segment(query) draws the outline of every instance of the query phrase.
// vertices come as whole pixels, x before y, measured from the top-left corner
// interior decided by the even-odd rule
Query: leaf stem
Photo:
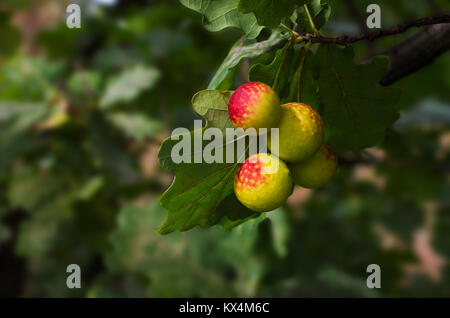
[[[312,17],[308,8],[308,6],[305,2],[304,7],[305,11],[307,15],[309,22],[314,33],[317,37],[320,37],[320,34],[317,28],[316,27]]]
[[[297,37],[300,36],[299,33],[289,27],[283,23],[280,23],[280,26],[287,30],[288,32],[293,34],[293,35]]]
[[[303,68],[306,57],[310,47],[311,47],[312,43],[310,42],[308,42],[302,49],[300,62],[299,67],[297,72],[296,83],[295,89],[297,102],[300,102],[301,100],[301,95],[300,84]]]
[[[272,87],[273,90],[276,90],[276,86],[277,86],[280,73],[286,59],[288,52],[292,45],[293,41],[289,41],[289,43],[285,46],[281,59],[280,64],[277,70]]]
[[[403,33],[411,28],[415,27],[419,27],[440,24],[450,23],[450,13],[435,16],[423,18],[408,22],[395,25],[390,28],[386,29],[380,29],[376,31],[362,33],[358,35],[344,35],[337,37],[320,37],[308,35],[309,34],[296,36],[301,41],[310,41],[313,43],[320,43],[331,44],[348,45],[360,41],[364,40],[373,41],[381,37],[390,36]]]

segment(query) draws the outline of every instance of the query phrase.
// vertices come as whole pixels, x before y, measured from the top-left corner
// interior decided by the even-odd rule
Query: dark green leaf
[[[233,163],[194,163],[194,135],[202,132],[198,130],[178,136],[190,140],[190,152],[188,156],[191,163],[174,163],[171,156],[173,147],[183,139],[176,140],[169,138],[162,145],[158,156],[160,164],[165,168],[175,174],[174,181],[167,191],[160,198],[161,203],[168,211],[167,220],[161,228],[160,233],[165,234],[175,231],[185,231],[197,225],[204,227],[209,227],[215,224],[222,223],[226,229],[233,227],[241,223],[246,219],[252,218],[256,215],[241,205],[237,210],[225,204],[218,208],[226,198],[233,195],[233,183],[235,173],[239,166],[239,162],[243,161],[245,153],[236,154]],[[226,111],[231,92],[227,91],[222,92],[210,90],[200,92],[194,96],[193,101],[194,109],[204,116],[208,121],[208,125],[224,129],[232,126]],[[224,140],[221,145],[224,156],[226,151],[226,143]],[[227,144],[234,147],[236,138]],[[208,142],[203,141],[201,150]]]
[[[320,0],[310,0],[307,4],[309,11],[313,21],[316,28],[319,29],[327,22],[331,14],[331,9],[330,5],[326,3],[322,4]],[[305,33],[313,33],[312,27],[305,9],[303,6],[298,9],[299,14],[298,17],[298,22],[302,27]]]
[[[375,57],[370,64],[361,65],[355,64],[352,48],[326,45],[321,45],[314,59],[313,77],[317,79],[318,91],[321,105],[311,105],[320,110],[325,126],[326,138],[333,147],[338,150],[350,149],[355,150],[376,145],[382,141],[386,129],[391,126],[398,117],[397,110],[395,106],[399,93],[397,89],[382,87],[377,83],[384,73],[388,62],[385,57]]]
[[[272,29],[277,27],[282,19],[291,15],[293,11],[296,4],[301,5],[308,0],[239,0],[238,10],[243,13],[254,13],[257,19],[259,25],[265,26]]]
[[[242,29],[246,37],[251,39],[257,37],[262,29],[262,27],[258,25],[255,16],[252,14],[242,14],[238,12],[237,7],[239,0],[179,0],[183,5],[202,14],[205,19],[204,23],[207,30],[212,31],[219,31],[228,27],[236,27]]]
[[[273,32],[267,40],[259,42],[252,40],[242,38],[236,42],[216,72],[213,78],[208,85],[208,89],[219,89],[223,90],[232,88],[233,82],[229,80],[230,74],[234,71],[236,67],[243,58],[250,58],[257,57],[273,48],[283,40],[279,32]],[[224,85],[225,80],[229,85]]]
[[[251,67],[249,71],[249,77],[250,81],[256,81],[263,82],[270,86],[273,86],[275,79],[278,77],[275,90],[280,96],[280,94],[288,83],[292,75],[295,70],[292,66],[294,63],[294,51],[288,42],[285,47],[276,51],[275,56],[271,63],[267,65],[261,64],[256,64]]]
[[[239,166],[238,160],[243,160],[244,153],[239,155],[233,163],[183,163],[175,164],[170,158],[173,146],[177,142],[168,138],[162,145],[159,154],[159,160],[162,166],[175,173],[175,178],[172,184],[160,198],[161,203],[168,211],[168,216],[166,221],[160,230],[160,233],[165,234],[175,231],[185,231],[197,225],[204,227],[209,227],[215,224],[220,223],[224,213],[236,212],[225,208],[223,209],[217,209],[221,202],[230,195],[233,195],[233,183],[235,173]],[[244,213],[241,218],[247,218],[251,213],[246,212],[244,208]],[[184,137],[194,139],[194,131]],[[194,155],[192,151],[191,156],[191,162]],[[235,221],[238,217],[232,217]],[[236,225],[241,222],[235,222]]]

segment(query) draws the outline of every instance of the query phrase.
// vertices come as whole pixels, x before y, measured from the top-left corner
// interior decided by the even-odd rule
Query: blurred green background
[[[242,34],[237,30],[228,29],[217,33],[207,32],[201,25],[201,16],[183,6],[177,1],[123,0],[111,1],[2,0],[0,4],[0,295],[10,297],[253,297],[409,297],[450,296],[450,269],[447,263],[450,255],[450,57],[447,52],[430,65],[396,83],[403,92],[399,105],[401,119],[388,131],[383,145],[365,150],[365,160],[344,161],[333,182],[319,192],[296,188],[286,206],[225,232],[218,226],[162,236],[156,232],[167,214],[157,200],[173,179],[157,165],[157,154],[160,143],[176,127],[191,127],[196,116],[189,102],[194,93],[205,88],[233,44]],[[383,27],[450,9],[447,1],[353,1],[362,16],[368,3],[379,3],[382,8]],[[333,13],[323,32],[337,35],[358,33],[358,17],[346,1],[329,0]],[[370,51],[381,52],[417,31],[411,30],[402,35],[378,40],[374,45],[356,44],[355,49],[361,60]],[[83,12],[81,29],[68,29],[64,21],[67,3],[80,3]],[[366,287],[366,267],[373,263],[381,265],[382,289],[372,290]],[[81,265],[82,289],[66,288],[66,267],[72,263]],[[249,61],[243,61],[235,85],[246,80]]]

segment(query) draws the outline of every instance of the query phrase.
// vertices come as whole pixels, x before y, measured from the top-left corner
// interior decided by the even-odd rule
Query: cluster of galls
[[[283,204],[292,192],[293,183],[306,188],[320,188],[328,183],[336,171],[338,164],[336,155],[329,145],[324,142],[324,127],[320,115],[308,105],[301,103],[289,103],[281,105],[279,97],[268,85],[258,82],[250,82],[241,86],[232,94],[228,106],[229,117],[235,126],[245,129],[250,128],[267,128],[269,132],[271,128],[279,128],[278,158],[272,154],[260,153],[249,158],[241,165],[236,174],[234,182],[234,189],[238,199],[251,210],[259,212],[271,211]],[[270,150],[271,142],[269,133],[268,144]]]

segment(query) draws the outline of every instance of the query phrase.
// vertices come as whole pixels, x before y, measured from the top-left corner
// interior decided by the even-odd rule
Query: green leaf
[[[237,11],[237,7],[239,0],[180,0],[181,4],[193,10],[198,12],[204,16],[204,24],[207,30],[215,32],[215,31],[219,31],[228,27],[234,27],[242,29],[246,37],[252,39],[257,37],[262,29],[262,27],[258,25],[255,16],[252,14],[243,14]]]
[[[223,133],[226,128],[232,128],[234,127],[229,118],[228,113],[228,101],[232,94],[232,91],[204,90],[195,94],[192,99],[192,104],[195,111],[206,119],[208,127],[215,127],[221,129]],[[167,170],[173,173],[182,165],[173,163],[171,156],[171,150],[178,141],[171,138],[167,138],[162,145],[158,156],[160,165]],[[188,132],[184,134],[181,134],[180,138],[191,138],[191,146],[194,142],[193,132]]]
[[[300,101],[309,105],[319,105],[318,94],[318,86],[314,79],[313,75],[313,71],[312,67],[304,67],[300,70],[299,63],[300,65],[301,54],[303,54],[304,47],[303,46],[293,59],[298,62],[295,65],[295,72],[292,76],[290,81],[289,94],[287,97],[282,99],[282,103],[297,102],[297,86],[299,85],[300,89]],[[310,49],[306,54],[305,60],[305,64],[312,63],[311,59],[315,58],[313,54]],[[301,71],[301,75],[299,78],[299,72]],[[298,78],[300,80],[299,84],[297,82]]]
[[[293,11],[296,4],[302,4],[308,0],[305,0],[240,0],[238,6],[238,10],[243,13],[254,13],[259,25],[265,26],[272,29],[277,27],[282,19],[291,15]]]
[[[3,172],[8,173],[13,161],[31,148],[35,142],[35,140],[32,136],[32,127],[40,121],[47,114],[49,109],[48,104],[40,103],[14,102],[0,102],[0,154],[0,176]]]
[[[239,166],[236,160],[234,163],[190,163],[170,164],[169,166],[175,169],[175,178],[173,183],[160,198],[161,205],[168,210],[168,216],[166,221],[159,231],[162,234],[167,234],[174,231],[186,231],[197,225],[204,227],[209,227],[220,222],[222,215],[217,208],[223,200],[233,193],[233,182],[235,173]],[[160,162],[164,160],[168,161],[175,141],[168,139],[162,144],[159,156]],[[193,132],[187,138],[193,138]]]
[[[274,81],[278,73],[278,79],[276,84],[275,91],[280,95],[280,94],[288,83],[290,78],[295,70],[292,66],[294,63],[294,51],[289,43],[287,43],[284,48],[277,50],[274,58],[270,64],[266,65],[259,63],[252,66],[249,71],[249,80],[263,82],[270,86],[273,86]]]
[[[149,137],[153,136],[161,130],[162,124],[158,121],[154,119],[150,118],[144,114],[137,113],[115,112],[107,115],[109,121],[113,123],[117,127],[123,131],[126,135],[137,140],[143,140]]]
[[[49,108],[47,104],[43,103],[34,103],[10,101],[6,102],[0,102],[0,125],[4,126],[8,125],[8,130],[2,128],[2,137],[8,135],[9,139],[13,135],[29,129],[40,120],[47,114]]]
[[[331,14],[331,9],[330,5],[326,3],[322,4],[320,0],[309,0],[308,4],[308,9],[310,13],[315,26],[318,30],[327,22]],[[299,14],[298,17],[298,22],[303,28],[305,33],[312,33],[313,31],[307,14],[305,10],[304,5],[298,9]]]
[[[79,96],[88,95],[93,94],[91,95],[97,96],[99,91],[102,80],[102,76],[100,72],[94,71],[77,71],[69,78],[67,83],[70,93],[79,98]]]
[[[231,163],[194,163],[194,150],[189,153],[191,163],[174,163],[171,156],[173,147],[184,138],[190,139],[190,149],[193,149],[194,135],[202,132],[198,130],[180,135],[178,140],[169,138],[164,141],[158,155],[160,165],[176,175],[174,181],[167,191],[160,198],[161,205],[168,210],[168,216],[166,221],[159,231],[162,235],[175,231],[186,231],[195,226],[209,227],[219,223],[223,224],[226,230],[241,223],[257,215],[240,204],[233,204],[233,190],[234,175],[246,153],[235,154],[235,160]],[[208,120],[208,127],[212,126],[224,129],[231,126],[226,111],[231,92],[227,91],[222,92],[209,90],[205,90],[196,94],[193,99],[193,108]],[[221,145],[224,154],[226,144],[224,140]],[[229,204],[221,204],[225,199],[230,200]],[[234,147],[236,137],[230,144]],[[207,142],[203,141],[202,150]]]
[[[317,28],[319,29],[324,25],[326,24],[331,14],[331,9],[330,5],[326,3],[327,4],[321,4],[321,7],[318,13],[314,15],[313,19]]]
[[[41,56],[33,57],[27,57],[19,55],[4,61],[0,66],[0,98],[3,100],[10,100],[34,102],[41,102],[54,95],[54,89],[50,86],[62,78],[65,65],[63,61],[53,62]]]
[[[160,76],[159,71],[152,67],[146,67],[142,65],[138,65],[133,68],[125,70],[107,85],[106,89],[100,101],[100,108],[109,108],[118,103],[124,103],[133,101],[136,98],[144,91],[151,88],[156,83]]]
[[[192,104],[195,111],[200,115],[207,120],[207,125],[210,127],[215,127],[220,128],[224,133],[226,128],[230,128],[234,127],[229,118],[228,113],[228,101],[234,91],[203,90],[195,94],[192,99]]]
[[[227,231],[239,225],[252,219],[256,218],[262,214],[260,213],[256,213],[243,206],[241,202],[237,198],[234,194],[230,194],[218,207],[217,210],[224,212],[220,213],[223,215],[220,221],[224,231]]]
[[[397,110],[395,104],[399,96],[398,90],[391,88],[382,87],[377,83],[386,70],[388,60],[384,57],[375,57],[370,64],[361,65],[355,64],[354,59],[353,48],[347,47],[321,45],[314,58],[312,74],[317,83],[320,105],[311,105],[318,109],[322,116],[325,125],[326,139],[338,151],[346,149],[356,150],[380,144],[384,137],[385,130],[393,124],[398,117]]]
[[[235,43],[210,82],[207,89],[230,89],[234,83],[234,81],[230,81],[229,77],[235,70],[235,68],[243,58],[252,58],[257,57],[270,50],[282,41],[281,33],[277,32],[272,32],[271,36],[267,40],[259,42],[252,40],[242,38]],[[223,85],[226,81],[229,85]]]

